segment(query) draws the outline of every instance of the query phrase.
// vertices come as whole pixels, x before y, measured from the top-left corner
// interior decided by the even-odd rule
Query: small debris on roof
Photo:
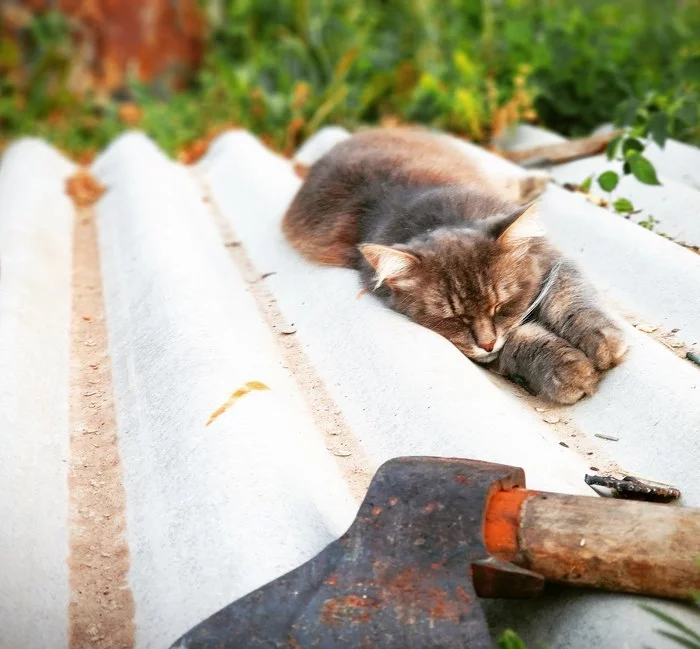
[[[585,189],[582,185],[568,182],[562,184],[562,187],[568,191],[581,194],[590,202],[599,207],[607,208],[609,204],[608,200]]]
[[[552,414],[548,414],[550,415],[546,415],[542,418],[546,423],[551,424],[556,424],[560,422],[561,420],[559,416]]]
[[[641,331],[645,333],[651,333],[655,332],[658,328],[656,325],[648,324],[639,324],[635,327],[640,331]]]
[[[654,485],[645,483],[631,476],[626,476],[621,479],[603,476],[591,476],[586,474],[584,480],[590,486],[598,486],[607,488],[611,490],[613,496],[626,499],[641,500],[649,502],[667,503],[679,499],[682,493],[677,488],[666,485]]]
[[[617,437],[607,435],[598,433],[597,433],[593,436],[609,441],[619,441],[619,438]]]
[[[249,381],[233,392],[227,401],[221,406],[213,412],[206,424],[206,426],[210,425],[213,421],[227,410],[240,398],[253,391],[265,391],[271,389],[265,384],[258,381]]]
[[[347,457],[352,455],[353,454],[349,451],[341,450],[333,450],[332,452],[334,456],[341,457]]]

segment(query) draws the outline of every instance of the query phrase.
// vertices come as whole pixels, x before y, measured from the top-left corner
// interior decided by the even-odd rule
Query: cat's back
[[[282,221],[282,229],[289,243],[308,259],[321,264],[353,267],[358,259],[356,246],[368,231],[373,232],[398,214],[405,212],[410,205],[416,207],[415,196],[424,196],[423,190],[444,187],[450,208],[454,190],[471,192],[496,201],[500,191],[482,174],[477,164],[462,153],[444,137],[419,129],[397,128],[393,129],[370,129],[359,132],[336,145],[324,156],[312,165]],[[423,219],[410,219],[412,230],[422,225]],[[455,214],[464,211],[456,205]]]
[[[416,185],[467,185],[481,186],[485,189],[492,189],[491,182],[481,171],[478,165],[462,153],[444,137],[419,128],[393,128],[389,129],[370,129],[356,133],[346,140],[338,144],[313,166],[343,175],[349,181],[356,177],[368,182],[377,179]]]

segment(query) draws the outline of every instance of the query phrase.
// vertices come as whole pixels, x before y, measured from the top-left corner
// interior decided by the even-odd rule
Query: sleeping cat
[[[305,257],[317,263],[360,269],[364,286],[392,308],[449,339],[466,356],[526,385],[531,391],[558,403],[570,404],[595,391],[602,372],[620,363],[627,349],[620,329],[600,306],[594,291],[571,262],[544,239],[535,204],[522,205],[521,197],[483,176],[478,167],[444,138],[424,131],[401,129],[376,129],[361,132],[336,145],[309,169],[304,182],[283,219],[283,230],[290,243]]]

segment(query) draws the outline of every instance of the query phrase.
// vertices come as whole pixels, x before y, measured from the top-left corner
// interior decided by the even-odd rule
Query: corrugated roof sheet
[[[200,164],[186,168],[170,160],[144,135],[132,132],[116,140],[95,162],[91,171],[108,190],[94,207],[75,210],[64,189],[74,166],[36,139],[18,142],[4,155],[0,171],[0,437],[7,460],[0,482],[4,526],[0,530],[0,554],[7,569],[0,572],[0,647],[164,647],[215,610],[310,558],[349,526],[372,473],[386,458],[417,454],[469,457],[525,467],[530,487],[591,495],[582,478],[590,466],[637,475],[679,486],[686,505],[700,506],[698,426],[700,419],[700,369],[680,356],[700,345],[700,256],[552,184],[542,200],[542,213],[553,240],[583,265],[625,321],[632,349],[626,362],[607,376],[595,396],[566,409],[545,404],[470,363],[445,340],[362,296],[355,271],[309,266],[284,242],[278,222],[300,183],[291,166],[244,131],[220,135]],[[655,624],[631,596],[556,590],[538,601],[487,603],[494,634],[511,625],[532,644],[568,648],[674,646],[651,632]],[[700,210],[690,164],[699,151],[676,144],[655,155],[663,184],[653,199],[677,216],[679,205]],[[306,144],[297,159],[310,162],[347,134],[341,129],[326,129]],[[499,174],[525,173],[520,168],[457,140]],[[593,161],[585,160],[553,170],[556,178],[582,180]],[[642,204],[647,198],[630,185],[631,199]],[[642,322],[658,328],[650,334],[633,327]]]

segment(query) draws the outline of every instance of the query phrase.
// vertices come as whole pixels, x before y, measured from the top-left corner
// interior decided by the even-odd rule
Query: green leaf
[[[609,141],[606,147],[606,153],[608,160],[613,160],[617,153],[622,138],[621,134],[620,136],[617,136]]]
[[[663,148],[668,136],[668,116],[664,113],[655,113],[651,118],[649,124],[649,131],[653,140],[657,143],[660,148]]]
[[[625,161],[623,167],[623,174],[626,175],[630,174],[631,173],[631,169],[629,163],[630,162]]]
[[[593,175],[589,175],[580,185],[580,189],[584,192],[586,193],[590,192],[591,186],[592,185]]]
[[[499,649],[526,649],[526,646],[523,640],[512,630],[508,629],[501,636],[498,641]]]
[[[624,126],[632,124],[636,116],[637,112],[642,106],[643,102],[635,98],[631,98],[621,103],[618,109],[617,121],[618,125]]]
[[[649,613],[688,636],[700,642],[700,633],[697,632],[691,629],[674,617],[655,607],[647,605],[641,605],[642,609]]]
[[[622,145],[622,153],[624,158],[628,159],[631,154],[638,152],[642,152],[644,149],[644,144],[638,140],[634,138],[626,138]]]
[[[700,644],[696,641],[692,640],[680,635],[663,630],[657,630],[657,633],[662,636],[672,640],[678,645],[687,649],[700,649]]]
[[[635,210],[634,209],[633,205],[628,199],[624,198],[620,198],[612,203],[614,209],[619,213],[629,213]]]
[[[598,177],[598,183],[603,190],[607,192],[613,191],[619,182],[619,178],[618,174],[612,171],[606,171]]]
[[[661,185],[657,177],[656,170],[650,161],[639,153],[635,153],[628,158],[628,162],[632,173],[636,179],[645,184],[652,185]]]

